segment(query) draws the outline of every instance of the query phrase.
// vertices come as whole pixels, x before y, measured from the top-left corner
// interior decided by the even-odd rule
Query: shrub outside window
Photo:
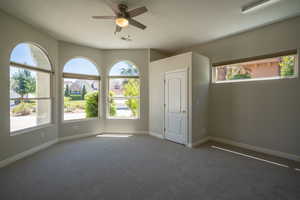
[[[107,115],[108,113],[108,118],[113,119],[138,119],[140,114],[140,82],[138,69],[134,65],[126,61],[122,61],[115,64],[111,69],[109,74],[108,87],[109,94],[108,95],[108,109]]]
[[[297,77],[298,70],[297,63],[297,55],[295,51],[287,52],[280,55],[262,56],[265,58],[251,59],[246,60],[248,61],[234,62],[228,62],[228,64],[214,64],[213,71],[213,82],[217,83],[228,82],[233,82],[258,80],[280,79]]]
[[[20,131],[52,123],[51,107],[52,101],[51,81],[52,77],[51,64],[45,52],[37,46],[29,43],[20,43],[12,51],[10,59],[10,131],[12,135],[16,134]]]
[[[64,83],[63,87],[64,97],[64,115],[63,117],[65,121],[72,120],[78,120],[92,118],[98,118],[99,114],[99,95],[100,77],[96,65],[90,61],[84,58],[75,58],[68,61],[64,67],[63,78]]]

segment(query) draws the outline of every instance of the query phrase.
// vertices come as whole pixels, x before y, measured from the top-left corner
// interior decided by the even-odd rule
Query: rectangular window
[[[298,68],[297,51],[291,51],[289,52],[282,53],[275,55],[263,56],[255,58],[246,59],[238,61],[220,63],[218,64],[213,64],[212,80],[214,83],[235,82],[257,80],[284,79],[285,78],[293,78],[298,76]]]
[[[64,120],[76,120],[90,118],[97,118],[99,109],[98,103],[99,99],[99,80],[91,80],[75,78],[64,78]]]
[[[16,132],[25,129],[31,128],[51,123],[51,86],[50,88],[51,80],[51,73],[44,72],[37,70],[39,69],[33,70],[27,69],[17,66],[11,65],[10,68],[10,132]]]
[[[135,119],[139,118],[139,114],[140,108],[139,109],[140,101],[140,82],[138,78],[132,78],[128,77],[124,78],[118,78],[110,77],[109,82],[109,95],[108,100],[109,108],[108,115],[109,113],[109,118],[126,119]]]

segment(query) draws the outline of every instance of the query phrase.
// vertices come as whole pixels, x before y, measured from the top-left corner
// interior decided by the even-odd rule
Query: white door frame
[[[186,130],[186,142],[184,145],[188,146],[189,142],[190,144],[191,136],[191,119],[191,102],[190,104],[191,98],[191,89],[190,91],[191,85],[191,81],[190,76],[191,76],[189,67],[185,68],[184,68],[166,72],[164,74],[164,97],[164,108],[163,127],[163,139],[166,139],[165,133],[166,129],[166,121],[165,123],[166,111],[165,93],[166,89],[166,78],[167,74],[169,74],[179,72],[186,72],[187,82],[186,84],[187,88],[186,87],[187,95],[187,120],[186,125],[187,123]]]

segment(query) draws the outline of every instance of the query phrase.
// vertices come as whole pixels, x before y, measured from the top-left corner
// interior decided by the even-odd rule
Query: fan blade
[[[117,17],[113,16],[92,16],[93,19],[114,19]]]
[[[136,27],[144,30],[146,27],[146,26],[137,21],[133,19],[129,19],[129,24]]]
[[[141,8],[137,8],[130,11],[128,11],[128,13],[130,17],[134,17],[142,14],[148,11],[149,10],[145,7],[139,7]]]
[[[115,33],[121,32],[122,28],[120,26],[116,25],[116,28],[114,33],[117,34]]]
[[[110,0],[104,0],[105,3],[111,8],[113,12],[117,15],[120,13],[119,5],[115,3]]]

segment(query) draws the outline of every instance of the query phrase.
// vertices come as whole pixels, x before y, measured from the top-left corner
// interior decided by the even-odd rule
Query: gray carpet
[[[207,145],[194,149],[186,148],[180,145],[146,136],[134,136],[127,138],[89,138],[62,143],[15,163],[0,170],[0,200],[7,200],[120,200],[140,200],[144,199],[167,200],[175,200],[179,199],[190,200],[194,199],[209,200],[215,199],[222,200],[258,200],[262,199],[277,200],[300,200],[300,172],[247,158],[211,148]]]

